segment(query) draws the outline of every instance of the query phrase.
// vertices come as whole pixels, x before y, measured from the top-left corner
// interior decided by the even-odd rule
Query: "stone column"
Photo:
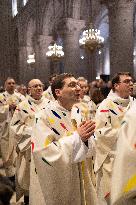
[[[110,47],[110,70],[111,76],[113,76],[115,72],[124,71],[128,71],[132,73],[133,75],[133,19],[134,1],[132,0],[115,0],[117,1],[108,0],[109,18],[109,27]]]
[[[64,72],[69,72],[75,75],[78,75],[80,66],[80,55],[79,40],[81,29],[84,27],[85,23],[83,20],[77,20],[69,18],[68,18],[64,20],[62,28],[61,28],[63,32],[64,51],[65,55],[64,60]]]
[[[23,0],[18,0],[17,2],[17,6],[18,12],[20,12],[23,6]]]
[[[35,47],[36,61],[36,76],[42,80],[44,82],[48,82],[51,71],[50,73],[50,60],[48,60],[46,56],[46,52],[48,51],[48,47],[52,40],[52,36],[42,35],[38,35],[36,39]]]
[[[87,69],[88,67],[88,78],[87,78],[89,81],[90,82],[96,79],[97,73],[97,69],[96,64],[97,66],[96,61],[98,60],[97,57],[97,50],[96,50],[92,52],[91,52],[87,50],[86,52],[87,56],[88,64]]]
[[[27,75],[28,77],[28,72],[29,70],[27,68],[27,46],[25,45],[20,45],[19,48],[19,72],[18,70],[19,76],[19,83],[26,83],[28,82]]]

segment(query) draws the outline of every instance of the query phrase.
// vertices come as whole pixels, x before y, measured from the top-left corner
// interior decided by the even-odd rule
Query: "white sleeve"
[[[67,161],[67,163],[76,163],[81,161],[85,159],[88,149],[86,145],[82,141],[77,132],[75,132],[69,136],[61,136],[61,138],[57,139],[55,134],[54,133],[49,127],[47,122],[46,121],[46,116],[45,114],[41,116],[35,124],[33,128],[32,141],[33,150],[34,154],[40,153],[42,151],[46,157],[47,160],[47,157],[49,162],[51,160],[52,164],[55,159],[56,162],[56,157],[58,161],[63,159]]]

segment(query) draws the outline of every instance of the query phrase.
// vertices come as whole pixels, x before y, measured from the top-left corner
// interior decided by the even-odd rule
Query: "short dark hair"
[[[125,76],[123,75],[130,76],[132,75],[128,72],[119,72],[117,73],[113,76],[113,77],[111,81],[112,85],[112,90],[115,91],[115,84],[119,83],[120,81],[120,76]]]
[[[65,79],[67,78],[74,77],[72,74],[68,73],[62,73],[64,74],[57,75],[54,80],[51,86],[52,93],[55,99],[57,99],[57,97],[55,91],[57,89],[62,89],[65,83],[64,82]]]
[[[51,80],[56,77],[58,74],[53,74],[49,77],[49,81],[53,81]]]
[[[5,80],[4,87],[6,85],[7,81],[12,80],[16,81],[15,80],[13,77],[9,77]]]

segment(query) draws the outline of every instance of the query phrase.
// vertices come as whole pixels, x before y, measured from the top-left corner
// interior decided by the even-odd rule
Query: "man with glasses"
[[[116,150],[116,144],[118,137],[117,138],[117,133],[121,125],[122,120],[124,116],[124,115],[129,108],[131,104],[132,100],[131,96],[133,92],[133,82],[132,78],[129,73],[125,72],[121,72],[123,73],[118,73],[113,77],[112,82],[112,89],[108,96],[100,105],[97,111],[96,116],[96,129],[95,133],[96,141],[96,156],[95,165],[97,190],[98,200],[98,204],[105,205],[110,204],[110,192],[111,180],[112,168]]]
[[[34,205],[39,203],[38,200],[39,194],[42,193],[43,195],[43,203],[41,198],[39,198],[40,202],[40,205],[82,205],[80,204],[96,205],[95,197],[92,191],[89,178],[89,168],[87,165],[86,155],[88,152],[88,140],[94,132],[95,127],[95,123],[91,120],[87,120],[84,118],[86,114],[81,111],[78,106],[75,112],[74,119],[71,119],[73,105],[80,102],[80,93],[81,89],[76,79],[72,75],[68,74],[62,74],[57,76],[51,86],[52,92],[56,100],[54,103],[53,101],[43,110],[36,116],[34,130],[33,128],[32,143],[32,154],[34,158],[35,169],[39,179],[40,185],[37,195],[32,192],[31,199],[30,203]],[[30,189],[34,184],[33,177],[31,174],[31,182]],[[79,116],[76,118],[75,115]],[[74,120],[78,119],[78,121]]]
[[[23,193],[25,195],[24,200],[25,204],[29,204],[29,200],[28,196],[30,180],[30,172],[31,152],[31,140],[32,128],[35,116],[35,114],[45,107],[49,100],[45,99],[42,95],[43,91],[43,86],[42,82],[38,79],[33,79],[29,82],[28,86],[29,88],[29,97],[18,105],[14,113],[11,123],[10,130],[15,140],[15,146],[17,154],[16,167],[17,168],[16,172],[17,190],[16,188],[17,194],[17,202]]]

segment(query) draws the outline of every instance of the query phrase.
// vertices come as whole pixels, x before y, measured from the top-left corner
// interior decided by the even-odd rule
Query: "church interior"
[[[97,78],[102,75],[108,78],[118,71],[129,71],[132,75],[136,76],[136,56],[135,51],[136,39],[135,30],[136,26],[135,17],[135,0],[52,0],[14,0],[10,1],[6,0],[0,2],[0,60],[0,69],[1,83],[2,85],[8,76],[13,76],[18,83],[26,83],[33,78],[39,78],[45,83],[47,83],[50,75],[56,73],[69,72],[77,76],[83,76],[89,81],[95,80]],[[91,49],[86,49],[84,46],[80,45],[80,40],[82,39],[84,30],[97,29],[99,37],[102,37],[103,41],[102,45],[93,45]],[[63,58],[57,60],[51,59],[47,56],[48,46],[54,43],[55,41],[57,46],[62,46],[64,54]],[[29,57],[35,59],[31,59],[29,64]]]
[[[136,147],[135,134],[135,120],[133,114],[136,96],[136,0],[0,0],[0,188],[1,188],[2,176],[6,176],[3,183],[11,187],[3,201],[8,195],[12,205],[39,205],[45,205],[45,200],[47,205],[128,205],[135,205],[136,203],[120,203],[121,196],[124,196],[122,190],[133,191],[134,187],[134,197],[130,197],[130,201],[136,200],[136,175],[132,176],[136,173],[135,152]],[[121,158],[118,150],[117,167],[117,172],[115,167],[115,184],[111,180],[118,136],[118,132],[123,126],[127,126],[126,131],[123,132],[121,141],[119,143],[123,153]],[[63,191],[66,199],[66,203],[55,202],[52,198],[53,193],[56,202],[60,196],[58,188],[56,192],[56,184]],[[49,152],[49,162],[40,154],[41,150],[47,151],[50,146],[54,147]],[[77,179],[67,186],[63,180],[66,177],[64,173],[68,173],[67,178]],[[90,143],[92,151],[89,164],[86,156]],[[50,173],[58,183],[52,182],[48,193],[48,183],[51,180]],[[125,136],[134,129],[132,140]],[[43,116],[47,119],[38,127],[39,122]],[[72,161],[72,154],[78,150],[75,160]],[[120,175],[121,181],[118,187],[119,170],[123,170]],[[17,165],[17,159],[22,160],[25,164]],[[46,174],[47,180],[44,179],[43,173],[46,165]],[[62,177],[61,172],[57,172],[58,180],[54,172],[62,168]],[[13,173],[5,173],[9,169],[14,168]],[[132,107],[130,116],[125,113]],[[124,161],[127,151],[129,160]],[[70,191],[65,195],[65,189],[68,187]],[[127,181],[129,186],[122,188]],[[76,190],[78,197],[73,196]],[[1,189],[0,190],[0,205],[1,205]],[[123,121],[125,115],[129,118]],[[126,122],[132,118],[131,123]],[[35,183],[30,182],[31,177]],[[56,107],[51,108],[57,102]],[[75,148],[75,145],[79,145],[79,148]],[[82,157],[78,160],[78,154]],[[95,179],[98,174],[99,180]],[[52,171],[51,168],[58,167]],[[22,172],[17,175],[18,170]],[[131,175],[132,180],[128,181]],[[63,195],[60,201],[63,202]],[[34,133],[38,133],[38,138]],[[39,157],[35,155],[39,152]],[[90,176],[87,180],[86,175]],[[21,179],[20,185],[18,178]],[[31,186],[34,190],[30,191]],[[34,166],[30,168],[31,163]],[[26,184],[23,182],[26,178]],[[37,201],[34,198],[38,196]],[[80,201],[74,203],[74,200]],[[121,74],[114,75],[119,72]],[[123,141],[126,137],[127,141]],[[61,154],[57,155],[57,151]],[[51,190],[55,190],[54,194]],[[113,199],[113,203],[109,202]],[[29,151],[28,155],[24,156]],[[56,163],[57,160],[61,162]]]

